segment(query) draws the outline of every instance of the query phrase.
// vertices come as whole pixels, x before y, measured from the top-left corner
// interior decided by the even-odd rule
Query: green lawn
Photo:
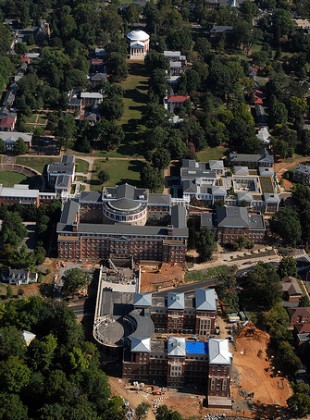
[[[222,147],[219,147],[215,148],[207,148],[197,153],[197,158],[198,156],[199,161],[203,162],[207,162],[209,160],[218,160],[222,158],[227,150],[227,148]]]
[[[94,171],[92,175],[91,186],[91,190],[100,190],[104,186],[114,186],[117,184],[125,183],[125,182],[137,185],[140,179],[140,168],[143,162],[134,160],[130,161],[108,160],[97,160],[93,167]],[[98,180],[98,171],[104,170],[108,172],[110,177],[109,181],[101,185]]]
[[[56,161],[60,161],[60,158],[53,158],[45,156],[46,157],[17,157],[16,160],[16,164],[18,164],[30,167],[40,172],[41,173],[43,173],[46,165],[48,165],[48,164]]]
[[[89,167],[89,163],[87,161],[80,159],[76,159],[76,172],[79,172],[87,174],[88,172]]]
[[[0,184],[1,184],[5,187],[13,187],[15,183],[16,184],[19,184],[26,180],[27,178],[26,176],[18,173],[6,171],[2,172],[0,172]]]

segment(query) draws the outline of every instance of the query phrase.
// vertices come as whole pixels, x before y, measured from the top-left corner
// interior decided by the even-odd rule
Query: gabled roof
[[[216,311],[217,307],[217,295],[215,291],[215,289],[204,289],[200,288],[195,290],[195,304],[196,310],[209,311]]]
[[[152,305],[152,293],[144,294],[139,293],[135,293],[134,296],[134,300],[133,302],[134,306],[141,307],[151,307]]]
[[[235,175],[249,175],[249,168],[246,166],[234,166]]]
[[[253,194],[250,192],[238,192],[237,195],[239,201],[241,201],[252,202],[253,200]]]
[[[24,330],[23,330],[22,334],[27,346],[29,346],[32,341],[36,338],[36,335],[28,331]]]
[[[184,293],[182,293],[168,292],[167,301],[167,305],[168,309],[177,309],[179,310],[184,309],[185,305]]]
[[[291,318],[294,316],[302,317],[306,316],[310,316],[310,307],[299,307],[295,308],[290,308],[289,307],[288,312]]]
[[[185,102],[185,101],[190,99],[190,96],[180,95],[171,95],[167,97],[167,101],[170,102],[177,102],[181,103]]]
[[[282,290],[283,292],[287,292],[290,295],[297,295],[302,296],[302,291],[299,284],[297,279],[295,277],[291,276],[286,276],[288,277],[284,277],[281,282]]]
[[[227,339],[209,339],[209,364],[212,365],[231,365],[232,361],[232,354],[229,350],[229,343]]]
[[[141,337],[132,337],[131,340],[131,352],[143,352],[150,353],[151,349],[151,341],[149,337],[145,338]]]
[[[184,337],[170,337],[168,340],[167,347],[167,351],[168,357],[179,357],[186,356],[186,341]]]
[[[222,206],[216,208],[216,215],[217,223],[218,227],[249,227],[248,213],[247,208],[243,207],[231,206]]]
[[[212,170],[224,170],[224,162],[221,160],[209,160],[209,168]]]

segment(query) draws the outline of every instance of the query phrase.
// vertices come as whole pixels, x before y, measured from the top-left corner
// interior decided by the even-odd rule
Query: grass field
[[[271,179],[268,177],[259,177],[262,190],[262,193],[273,193],[274,191],[274,190]]]
[[[0,184],[1,184],[5,187],[13,187],[15,183],[16,184],[19,184],[26,180],[27,178],[26,176],[18,173],[13,172],[9,172],[3,171],[5,172],[0,172]]]
[[[197,153],[197,158],[198,156],[199,161],[203,162],[207,162],[209,160],[217,160],[222,158],[227,150],[226,148],[222,147],[219,147],[215,148],[207,148]]]
[[[76,172],[79,172],[87,174],[88,172],[89,167],[89,163],[87,161],[80,159],[76,159]]]
[[[30,167],[36,170],[41,173],[43,173],[46,165],[48,165],[48,164],[56,161],[60,161],[61,160],[57,158],[53,158],[45,156],[46,157],[17,157],[16,160],[16,164],[18,164]]]
[[[143,162],[135,160],[130,161],[108,160],[97,160],[93,166],[94,171],[92,175],[91,190],[100,190],[104,184],[104,186],[114,186],[117,184],[124,183],[126,182],[135,185],[139,184],[140,176],[140,168]],[[100,170],[104,170],[108,172],[110,177],[109,181],[101,185],[98,180],[98,174]]]

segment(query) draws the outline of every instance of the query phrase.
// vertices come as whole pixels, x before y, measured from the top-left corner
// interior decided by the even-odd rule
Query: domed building
[[[142,30],[133,30],[127,34],[127,39],[129,43],[129,51],[130,59],[143,60],[149,50],[149,45],[150,37],[147,33]]]

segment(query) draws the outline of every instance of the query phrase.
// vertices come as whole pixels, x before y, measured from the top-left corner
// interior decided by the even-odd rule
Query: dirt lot
[[[293,394],[288,381],[284,378],[280,376],[272,378],[271,371],[267,372],[264,370],[271,366],[271,362],[267,359],[266,351],[269,340],[268,334],[254,327],[249,327],[255,330],[253,335],[248,335],[248,328],[243,329],[241,333],[236,338],[236,350],[234,353],[234,373],[233,377],[236,381],[232,385],[232,392],[236,406],[241,411],[248,412],[251,405],[263,408],[281,406],[285,406],[288,398]],[[250,399],[244,397],[248,394],[254,392],[254,397]]]
[[[284,178],[283,177],[284,173],[295,168],[299,163],[305,163],[309,161],[309,157],[300,157],[296,158],[291,158],[284,160],[278,161],[278,162],[274,164],[274,169],[277,176],[279,182],[282,178],[283,180],[283,184],[285,191],[290,191],[293,185],[290,181]]]
[[[158,265],[157,264],[151,265],[141,265],[141,292],[151,292],[156,291],[159,289],[165,288],[173,286],[179,286],[183,284],[184,280],[184,268],[182,264],[178,264],[172,265],[165,263]]]

